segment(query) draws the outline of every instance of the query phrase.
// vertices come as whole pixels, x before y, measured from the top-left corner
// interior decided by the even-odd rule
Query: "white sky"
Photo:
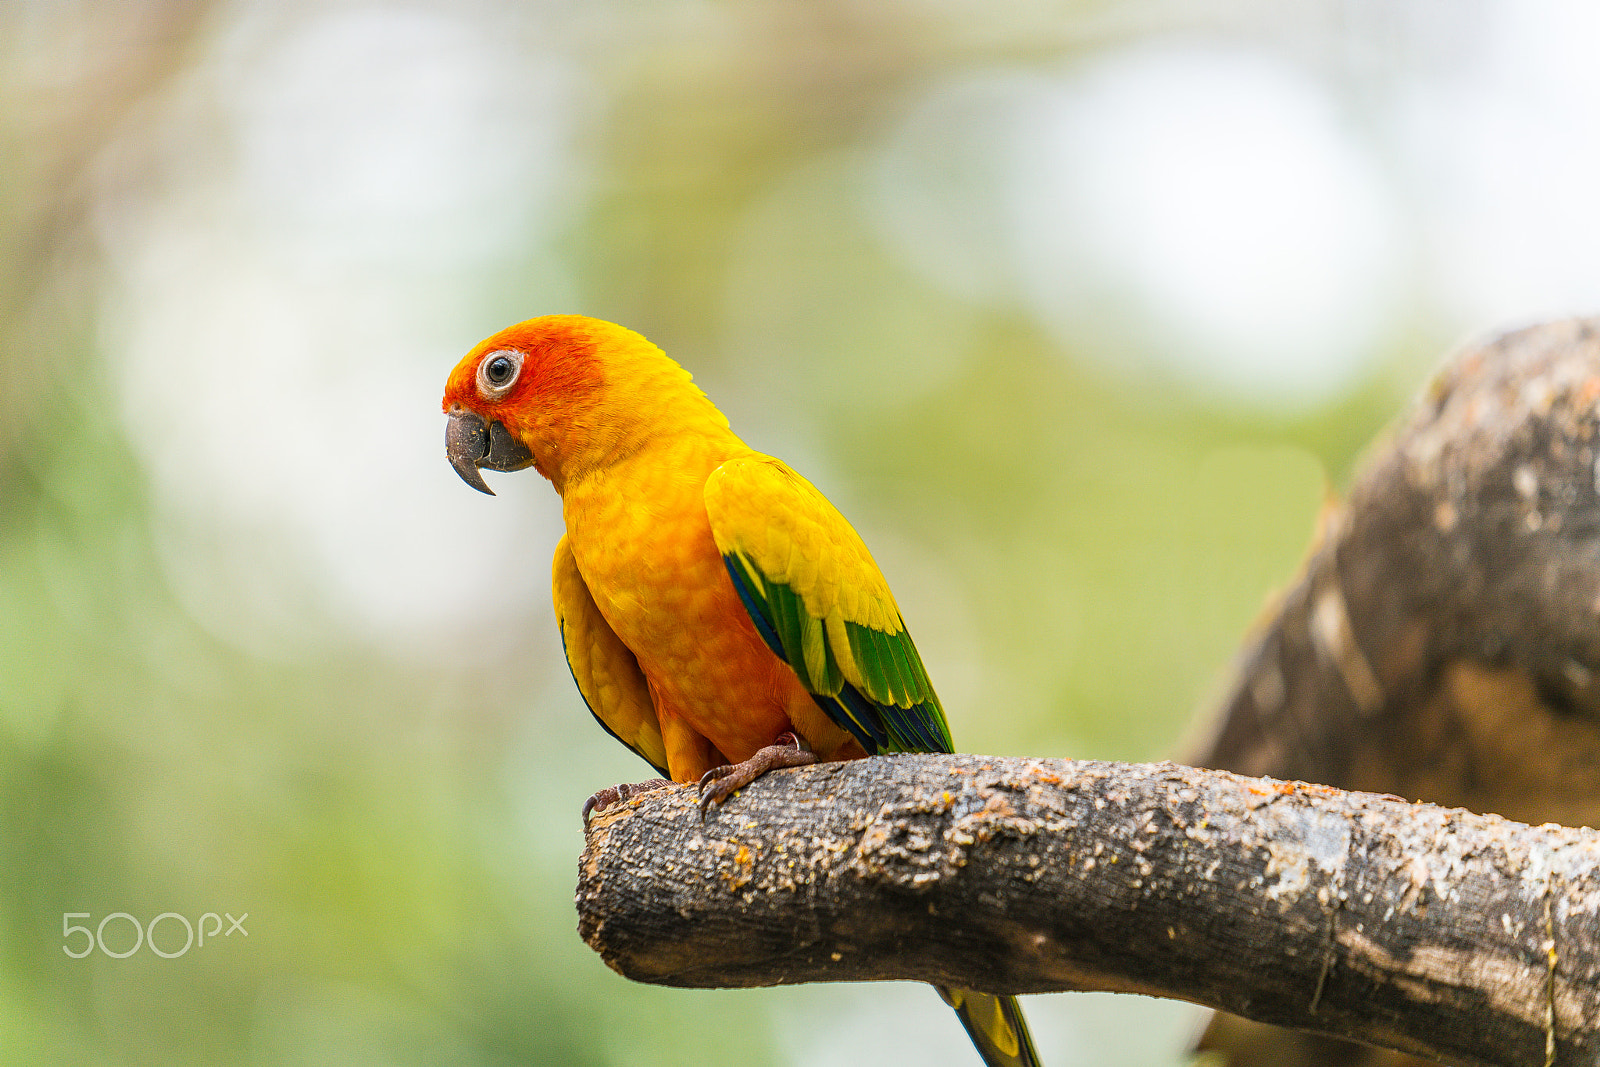
[[[125,417],[153,473],[168,564],[189,608],[213,629],[260,652],[289,652],[326,636],[306,627],[318,607],[402,653],[450,659],[500,651],[487,636],[547,604],[546,564],[528,565],[526,543],[547,555],[560,521],[539,479],[506,480],[496,501],[465,490],[443,459],[442,382],[455,357],[502,324],[503,311],[485,296],[506,273],[531,280],[529,300],[560,306],[571,291],[541,247],[579,167],[566,147],[579,105],[576,72],[561,56],[530,50],[523,27],[466,20],[436,10],[326,7],[276,20],[268,9],[244,18],[162,114],[154,181],[134,194],[113,160],[101,233],[118,273],[103,332],[120,365]],[[174,409],[175,381],[192,400]]]
[[[1063,347],[1135,376],[1172,374],[1207,392],[1267,408],[1309,406],[1335,398],[1366,372],[1404,316],[1429,321],[1447,336],[1600,306],[1600,69],[1592,50],[1600,35],[1600,8],[1581,2],[1465,5],[1397,4],[1344,48],[1366,59],[1344,67],[1298,49],[1210,33],[1158,37],[1049,69],[964,71],[930,88],[891,134],[880,157],[872,211],[889,243],[931,280],[963,298],[1019,305],[1062,339]]]

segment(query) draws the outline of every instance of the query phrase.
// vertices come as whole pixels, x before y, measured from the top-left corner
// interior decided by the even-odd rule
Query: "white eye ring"
[[[499,350],[486,355],[479,363],[476,376],[476,383],[480,395],[487,399],[496,399],[507,393],[517,383],[524,360],[524,354],[515,350]]]

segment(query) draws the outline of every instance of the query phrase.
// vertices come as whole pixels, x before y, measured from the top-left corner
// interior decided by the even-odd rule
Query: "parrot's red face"
[[[446,434],[447,455],[452,466],[467,485],[492,496],[493,492],[479,473],[480,468],[502,471],[518,470],[536,462],[533,451],[514,436],[500,419],[490,421],[473,408],[494,398],[495,391],[509,392],[517,384],[526,354],[513,350],[497,350],[476,360],[471,398],[453,399],[448,391],[443,406],[449,417]]]
[[[447,455],[453,468],[468,485],[492,495],[479,470],[514,471],[532,465],[548,478],[555,477],[551,463],[563,437],[582,421],[583,400],[595,393],[601,375],[592,354],[593,343],[569,316],[548,316],[515,325],[481,342],[458,363],[448,380],[442,406],[449,419],[446,434]]]

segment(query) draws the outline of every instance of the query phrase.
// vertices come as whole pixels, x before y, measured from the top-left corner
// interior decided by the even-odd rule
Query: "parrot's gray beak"
[[[501,422],[486,423],[478,414],[455,406],[449,414],[445,440],[449,462],[461,478],[470,486],[486,494],[495,495],[479,473],[480,467],[498,471],[513,471],[522,469],[534,463],[533,453],[510,433]]]

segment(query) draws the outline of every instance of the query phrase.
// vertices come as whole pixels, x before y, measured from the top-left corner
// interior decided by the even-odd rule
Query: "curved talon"
[[[703,775],[698,784],[702,820],[710,808],[771,770],[780,768],[809,765],[818,762],[818,758],[803,739],[790,730],[778,735],[773,744],[760,749],[745,761],[712,768]]]
[[[621,783],[599,790],[587,799],[582,810],[582,817],[586,829],[593,812],[604,810],[612,805],[629,799],[634,796],[673,784],[669,779],[656,778],[637,783]]]

